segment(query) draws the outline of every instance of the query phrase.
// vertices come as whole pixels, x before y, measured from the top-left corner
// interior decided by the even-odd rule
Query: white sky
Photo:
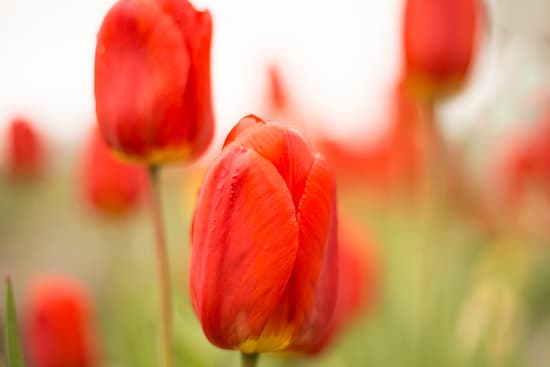
[[[376,127],[384,107],[384,97],[397,72],[400,41],[401,0],[341,0],[337,2],[322,0],[195,0],[194,5],[210,8],[214,16],[213,77],[218,134],[222,134],[242,116],[255,111],[263,92],[266,62],[274,58],[281,61],[296,95],[307,110],[337,124],[327,127],[338,133],[346,133],[362,124],[362,128]],[[95,36],[104,15],[114,0],[0,0],[0,130],[16,114],[28,116],[52,139],[73,144],[80,139],[94,120],[93,71]]]

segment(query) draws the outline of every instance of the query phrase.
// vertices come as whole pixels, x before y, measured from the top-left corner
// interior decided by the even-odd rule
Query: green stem
[[[437,248],[434,244],[438,242],[440,225],[442,225],[442,218],[445,214],[442,210],[442,204],[446,194],[448,159],[445,143],[435,113],[435,104],[423,105],[420,110],[428,145],[430,149],[428,157],[428,174],[426,178],[424,197],[427,201],[426,213],[428,224],[419,255],[419,280],[418,311],[419,311],[417,336],[418,350],[418,366],[425,365],[425,358],[429,350],[429,339],[428,330],[432,324],[435,298],[435,288],[433,284],[435,275],[435,265],[434,252]]]
[[[242,362],[241,366],[244,367],[256,367],[259,355],[259,354],[256,353],[252,354],[241,353],[241,360]]]
[[[431,175],[429,184],[435,186],[430,188],[432,189],[441,190],[441,186],[445,184],[446,172],[449,162],[448,163],[449,158],[441,128],[438,123],[435,113],[435,104],[419,105],[422,123],[426,133],[427,143],[430,148],[428,154],[430,175]]]
[[[150,195],[150,208],[155,231],[157,263],[158,271],[160,315],[161,319],[159,337],[161,362],[160,366],[165,367],[173,367],[172,346],[172,311],[171,296],[170,273],[164,225],[160,195],[159,178],[160,167],[154,165],[149,167]]]

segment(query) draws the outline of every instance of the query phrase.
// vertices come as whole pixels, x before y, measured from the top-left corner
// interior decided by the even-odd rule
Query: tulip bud
[[[120,0],[110,10],[104,20],[98,35],[95,60],[95,92],[97,116],[101,132],[107,143],[112,149],[128,158],[151,165],[180,160],[190,160],[202,155],[212,139],[214,119],[212,110],[210,76],[210,52],[212,21],[209,11],[197,12],[187,0]]]
[[[99,212],[109,216],[121,216],[129,213],[138,206],[144,194],[146,187],[146,172],[143,167],[126,163],[113,156],[97,130],[92,135],[84,153],[82,172],[82,179],[83,193],[87,202]]]
[[[33,127],[30,122],[20,118],[16,118],[10,123],[7,133],[6,140],[6,150],[5,154],[7,174],[14,179],[31,179],[41,174],[45,162],[43,142],[37,131]]]
[[[37,280],[32,288],[26,318],[26,329],[30,356],[35,367],[90,367],[96,365],[96,349],[91,331],[91,309],[90,300],[84,289],[77,283],[71,279],[60,277],[44,277]]]
[[[193,306],[208,340],[217,346],[249,353],[305,349],[307,345],[316,343],[332,316],[335,304],[338,278],[337,269],[336,209],[335,182],[324,158],[314,152],[303,136],[294,129],[275,124],[268,124],[252,115],[240,121],[229,134],[221,153],[208,170],[199,193],[192,229],[192,245],[190,286]]]
[[[477,41],[477,30],[479,6],[478,0],[407,0],[405,5],[403,46],[408,88],[415,97],[426,102],[432,102],[436,99],[455,93],[463,84],[468,73]]]

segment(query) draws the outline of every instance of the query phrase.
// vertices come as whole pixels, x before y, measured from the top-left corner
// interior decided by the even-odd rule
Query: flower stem
[[[159,339],[160,345],[161,367],[173,367],[172,350],[172,308],[170,274],[168,255],[160,195],[159,178],[160,168],[152,164],[149,168],[150,198],[150,208],[155,231],[156,249],[158,271],[160,315],[161,318]]]
[[[253,354],[241,353],[241,359],[242,363],[241,366],[244,367],[255,367],[257,364],[259,354],[255,353]]]
[[[434,104],[430,103],[421,107],[420,112],[422,121],[426,136],[426,142],[428,149],[427,173],[424,196],[427,203],[426,212],[428,224],[419,254],[418,323],[417,337],[418,349],[418,365],[424,365],[426,356],[429,352],[428,339],[428,332],[432,324],[434,316],[435,294],[436,289],[433,284],[436,271],[435,252],[437,248],[434,244],[440,240],[440,229],[444,222],[443,201],[446,197],[448,160],[447,149],[436,117]]]

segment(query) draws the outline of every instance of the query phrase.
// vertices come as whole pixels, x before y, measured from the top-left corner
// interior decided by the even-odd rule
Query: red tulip
[[[110,147],[128,158],[149,164],[156,164],[173,161],[194,159],[204,152],[212,139],[214,120],[211,99],[210,70],[210,51],[212,24],[210,13],[196,11],[187,0],[120,0],[110,10],[104,20],[98,35],[95,62],[95,92],[97,116],[101,132]]]
[[[7,172],[12,178],[19,179],[30,179],[39,175],[43,169],[45,161],[44,157],[45,155],[43,141],[37,131],[35,130],[30,122],[21,118],[16,118],[10,123],[7,133],[6,150],[5,155]]]
[[[407,74],[407,82],[410,89],[415,96],[423,100],[432,101],[437,98],[456,92],[462,85],[470,68],[477,41],[477,32],[479,5],[478,0],[407,0],[405,5],[404,22],[404,58]]]
[[[190,282],[193,307],[210,342],[222,348],[240,350],[247,353],[287,350],[304,350],[308,345],[316,343],[332,316],[335,304],[337,280],[337,257],[335,183],[324,159],[313,151],[302,135],[293,129],[276,124],[268,124],[252,115],[240,121],[229,134],[221,154],[208,170],[199,193],[192,229],[191,277]]]
[[[138,206],[146,189],[146,171],[142,166],[132,165],[121,161],[112,155],[98,131],[94,131],[88,144],[84,156],[82,178],[83,192],[87,201],[98,211],[109,216],[118,216],[127,214]]]
[[[363,232],[348,224],[339,228],[339,270],[337,300],[333,317],[316,344],[310,344],[305,351],[309,354],[318,354],[327,348],[342,331],[346,327],[373,303],[378,289],[378,261],[375,248],[371,240],[367,239]]]
[[[37,280],[31,290],[26,322],[29,351],[34,367],[90,367],[96,365],[96,348],[91,330],[91,309],[90,300],[83,287],[71,279],[60,277],[44,277]]]

